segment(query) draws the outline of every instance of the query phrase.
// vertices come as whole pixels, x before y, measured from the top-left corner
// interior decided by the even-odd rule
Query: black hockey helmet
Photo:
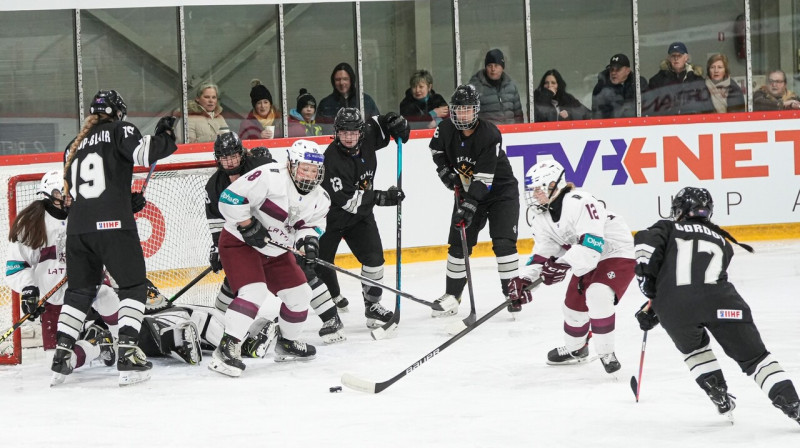
[[[95,95],[90,106],[90,114],[98,114],[102,113],[107,115],[116,120],[124,120],[127,113],[127,107],[123,99],[119,93],[114,90],[100,90]]]
[[[266,146],[257,146],[259,147],[250,148],[249,153],[252,157],[261,158],[265,158],[274,163],[274,159],[270,151]]]
[[[336,135],[335,140],[338,144],[340,149],[350,154],[357,154],[364,137],[364,130],[365,124],[359,109],[346,107],[338,110],[334,122],[334,128]],[[346,147],[340,140],[338,135],[339,131],[359,131],[359,136],[357,142],[351,147]]]
[[[235,132],[229,132],[217,135],[214,145],[214,156],[218,166],[227,174],[230,175],[241,174],[244,168],[244,164],[245,150],[239,137]],[[240,155],[240,163],[236,168],[226,169],[221,164],[220,159],[227,156],[238,155]]]
[[[462,130],[472,129],[476,124],[478,120],[478,113],[480,109],[480,94],[476,87],[469,84],[465,84],[457,87],[452,96],[450,104],[451,110],[451,120],[457,129]],[[471,109],[472,113],[468,113]]]
[[[672,201],[671,214],[672,219],[677,222],[694,218],[704,220],[709,220],[713,213],[713,200],[708,190],[704,188],[688,187],[683,187],[677,194]]]

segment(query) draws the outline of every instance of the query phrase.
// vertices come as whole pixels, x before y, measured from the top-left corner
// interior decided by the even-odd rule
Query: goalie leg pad
[[[224,333],[224,316],[220,316],[219,310],[213,309],[207,311],[204,309],[192,308],[191,320],[195,323],[196,328],[199,330],[201,343],[209,346],[213,349],[217,347]]]

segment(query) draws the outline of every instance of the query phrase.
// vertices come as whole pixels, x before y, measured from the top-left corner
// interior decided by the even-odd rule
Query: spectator
[[[540,122],[574,120],[588,119],[591,112],[572,95],[566,92],[566,83],[560,73],[555,69],[550,69],[544,73],[536,90],[534,90],[534,122]]]
[[[745,110],[745,102],[743,92],[736,82],[730,77],[729,64],[727,56],[723,54],[714,54],[708,60],[706,68],[707,74],[705,81],[706,88],[709,92],[706,103],[702,110],[703,113],[715,113],[740,112]]]
[[[594,119],[636,117],[636,95],[635,76],[631,76],[632,72],[629,59],[625,54],[617,54],[611,57],[608,67],[597,75],[597,81],[592,93],[592,115]],[[640,90],[642,94],[648,90],[648,83],[646,79],[640,76]]]
[[[432,89],[433,81],[432,75],[426,70],[419,70],[414,73],[410,79],[410,88],[406,90],[405,97],[400,104],[400,112],[410,124],[412,129],[433,128],[437,126],[441,121],[449,115],[447,102],[443,97]]]
[[[477,88],[480,94],[481,107],[479,113],[479,118],[490,122],[496,125],[503,124],[524,123],[524,118],[518,89],[515,83],[508,74],[504,73],[505,62],[503,53],[498,48],[488,51],[485,57],[485,68],[473,75],[469,82]]]
[[[341,108],[346,107],[359,108],[359,96],[356,88],[357,80],[353,69],[347,62],[341,62],[335,66],[331,74],[330,81],[334,91],[320,101],[317,113],[317,120],[321,123],[333,123],[337,113]],[[379,110],[374,100],[368,94],[364,93],[364,111],[365,117],[371,117],[379,115]]]
[[[793,92],[787,89],[786,84],[786,74],[781,70],[774,70],[769,73],[767,84],[754,93],[753,98],[753,111],[791,110],[800,108],[800,98]]]
[[[219,90],[218,86],[212,83],[203,83],[198,87],[196,97],[194,100],[188,102],[188,143],[210,142],[215,141],[217,135],[229,131],[228,125],[221,114],[223,109],[218,102],[219,94]]]
[[[674,42],[668,48],[668,59],[661,62],[660,69],[649,81],[649,91],[645,96],[643,110],[649,115],[670,115],[699,113],[707,95],[702,75],[702,68],[688,63],[690,57],[686,46],[681,42]]]
[[[251,88],[250,95],[252,108],[247,117],[241,124],[239,133],[241,140],[283,138],[283,129],[280,111],[274,106],[272,96],[269,90],[257,79],[251,80]]]
[[[305,88],[301,88],[297,99],[296,108],[290,110],[288,119],[289,133],[289,137],[316,136],[322,135],[322,126],[316,123],[315,119],[316,113],[316,100]]]

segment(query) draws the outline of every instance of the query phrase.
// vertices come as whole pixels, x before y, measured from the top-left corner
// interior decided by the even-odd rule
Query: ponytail
[[[70,186],[68,181],[69,177],[69,170],[75,156],[78,147],[83,140],[92,128],[100,120],[100,116],[96,114],[92,114],[86,118],[82,128],[70,146],[68,156],[64,168],[64,189],[65,195],[70,195]]]

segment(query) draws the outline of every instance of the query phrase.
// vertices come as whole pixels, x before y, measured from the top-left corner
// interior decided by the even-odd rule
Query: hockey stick
[[[639,371],[638,378],[638,382],[636,376],[632,376],[630,383],[631,387],[636,399],[637,404],[639,402],[641,382],[643,370],[643,365],[648,331],[644,330],[641,351]]]
[[[469,257],[469,250],[466,233],[466,223],[462,221],[460,228],[460,233],[464,258],[468,289],[470,300],[470,314],[463,321],[464,326],[468,326],[475,322],[476,318],[476,312],[474,292],[471,271]],[[455,187],[454,189],[457,202],[460,201],[459,188]]]
[[[144,181],[141,190],[141,192],[143,195],[149,182],[154,172],[157,162],[157,161],[151,164],[149,171]]]
[[[374,340],[380,340],[392,335],[396,332],[400,320],[401,296],[396,293],[396,300],[394,312],[392,318],[382,326],[371,331],[371,335]],[[397,205],[396,242],[396,289],[400,290],[401,286],[402,232],[402,201],[398,201]],[[402,139],[395,139],[397,146],[397,186],[398,190],[402,191]]]
[[[420,299],[410,294],[388,286],[376,281],[357,274],[352,273],[347,270],[319,258],[315,258],[314,262],[320,265],[360,280],[362,282],[385,289],[413,301],[424,305],[438,311],[443,311],[442,307],[437,303]],[[270,239],[266,239],[267,243],[290,252],[303,258],[305,258],[304,254],[295,249]]]
[[[52,296],[62,287],[67,283],[67,278],[65,275],[48,293],[41,297],[37,305],[37,309],[44,306],[45,302]],[[6,331],[0,338],[0,344],[11,335],[30,317],[30,312],[21,317],[19,321]]]
[[[167,300],[168,303],[172,303],[182,295],[196,284],[208,274],[212,271],[212,268],[209,266],[174,295],[171,298]]]
[[[502,310],[512,302],[509,298],[502,303],[452,337],[388,380],[376,383],[359,378],[351,374],[346,373],[342,375],[341,380],[342,384],[347,387],[361,392],[377,394],[386,389],[440,353],[445,349],[482,324]],[[540,277],[525,289],[529,290],[532,289],[542,281]]]

